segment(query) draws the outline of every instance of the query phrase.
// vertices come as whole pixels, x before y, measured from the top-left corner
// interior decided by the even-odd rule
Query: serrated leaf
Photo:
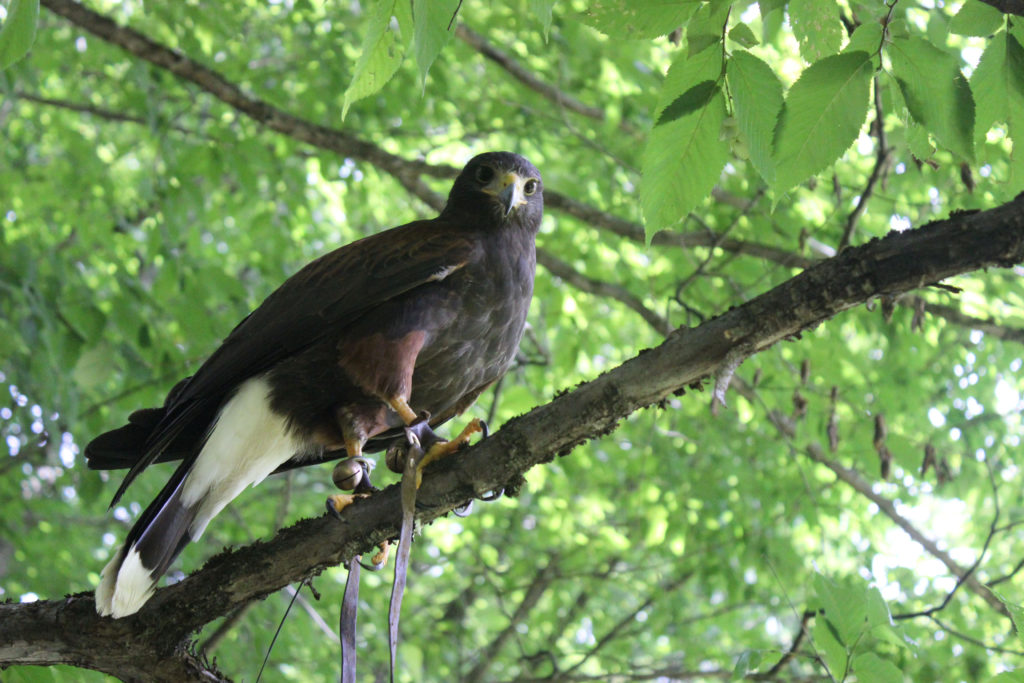
[[[728,143],[720,138],[721,127],[725,114],[725,99],[720,87],[715,87],[702,106],[653,128],[643,155],[640,193],[648,240],[656,231],[680,220],[708,194],[718,178],[728,156]],[[656,111],[656,120],[660,119],[668,107],[693,88],[708,81],[715,83],[721,74],[721,51],[717,46],[691,58],[681,52],[672,65],[664,82]]]
[[[853,658],[852,665],[852,671],[858,675],[858,680],[873,683],[903,683],[904,678],[899,669],[892,663],[879,657],[873,653],[864,653]]]
[[[461,3],[457,0],[413,0],[414,36],[414,52],[420,72],[421,87],[425,87],[426,77],[430,67],[441,50],[450,40],[454,32],[454,17]]]
[[[634,39],[648,39],[666,35],[683,26],[700,4],[698,0],[679,0],[675,2],[665,2],[665,0],[594,0],[582,14],[582,20],[587,24],[612,37]]]
[[[403,53],[394,30],[390,30],[390,23],[395,2],[379,2],[370,4],[370,15],[360,57],[354,69],[352,79],[345,93],[342,114],[343,120],[352,103],[377,92],[389,81],[401,64]]]
[[[724,25],[728,18],[730,6],[729,2],[712,2],[701,7],[692,17],[687,26],[687,51],[690,56],[697,54],[717,43],[721,42],[724,30]]]
[[[751,29],[744,23],[737,23],[728,33],[729,39],[746,48],[756,46],[759,42]]]
[[[869,105],[870,84],[873,71],[869,53],[856,51],[828,57],[808,67],[790,89],[780,116],[774,139],[775,174],[774,189],[780,195],[807,178],[823,170],[841,156],[854,142],[865,120]]]
[[[959,35],[986,37],[992,34],[1004,25],[1004,14],[990,5],[980,2],[966,1],[949,23],[949,31]]]
[[[750,161],[765,181],[770,185],[774,177],[774,165],[772,157],[772,145],[776,123],[783,104],[782,86],[777,76],[764,61],[745,51],[736,51],[731,57],[727,70],[734,110],[740,133],[747,145]]]
[[[842,43],[844,33],[840,18],[840,10],[835,0],[789,0],[789,15],[794,34],[798,39],[801,56],[809,63],[816,62],[825,57],[837,53]]]
[[[4,70],[25,56],[33,44],[35,37],[39,11],[39,0],[12,0],[7,9],[6,18],[0,28],[0,70]]]
[[[851,35],[849,41],[842,51],[846,52],[863,51],[873,55],[878,51],[883,39],[883,27],[879,24],[873,22],[859,25]]]
[[[975,106],[973,96],[955,58],[921,37],[892,39],[888,49],[893,71],[912,117],[924,126],[938,142],[959,156],[969,161],[974,158],[974,134]]]
[[[970,83],[972,91],[975,95],[976,110],[975,133],[976,139],[982,139],[994,123],[1001,121],[1011,124],[1024,117],[1024,49],[1014,36],[1003,32],[995,36],[989,43],[972,75]]]

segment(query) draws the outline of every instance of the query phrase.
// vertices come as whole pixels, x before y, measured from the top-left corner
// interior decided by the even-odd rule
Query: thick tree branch
[[[528,469],[570,452],[578,445],[613,431],[624,417],[714,375],[737,347],[760,351],[878,296],[894,296],[949,277],[989,267],[1005,267],[1024,262],[1024,199],[1024,194],[1004,205],[984,212],[956,214],[951,218],[845,250],[841,255],[820,263],[779,286],[697,328],[676,330],[659,346],[509,422],[495,435],[448,462],[438,463],[425,478],[419,497],[421,522],[428,522],[482,494],[519,482]],[[59,600],[0,605],[0,662],[8,664],[68,663],[106,671],[131,680],[145,672],[149,680],[190,680],[203,671],[182,643],[195,629],[245,604],[345,561],[382,540],[397,536],[401,510],[397,485],[347,507],[340,522],[325,516],[300,522],[279,532],[273,539],[220,554],[184,581],[159,591],[139,614],[120,620],[97,617],[90,593]],[[961,568],[950,560],[948,566],[957,574]]]

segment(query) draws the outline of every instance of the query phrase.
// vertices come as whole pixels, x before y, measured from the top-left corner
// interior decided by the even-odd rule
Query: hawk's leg
[[[427,464],[460,450],[467,445],[473,434],[480,433],[486,437],[486,424],[478,418],[473,418],[454,440],[447,441],[437,436],[428,423],[426,416],[417,415],[411,408],[404,397],[399,396],[392,399],[388,402],[392,408],[406,423],[425,451],[425,455],[421,458],[416,471],[416,487],[419,488],[422,480],[422,472]]]

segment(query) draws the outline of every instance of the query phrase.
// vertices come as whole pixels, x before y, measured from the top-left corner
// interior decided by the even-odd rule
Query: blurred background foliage
[[[252,96],[313,123],[337,128],[410,162],[458,166],[480,150],[515,149],[541,169],[547,189],[625,221],[630,230],[549,206],[538,242],[543,252],[527,334],[516,369],[472,410],[493,427],[657,343],[671,326],[695,325],[763,292],[840,247],[965,210],[995,207],[1023,188],[1012,143],[1016,81],[994,105],[992,84],[1016,65],[1023,21],[978,2],[677,2],[606,0],[430,3],[430,21],[409,23],[427,11],[428,2],[90,2],[88,6],[211,68]],[[424,528],[414,547],[403,621],[400,681],[741,680],[871,681],[1024,681],[1024,646],[987,585],[1013,606],[1024,601],[1020,451],[1024,285],[1018,268],[956,278],[957,293],[936,288],[848,313],[745,362],[727,408],[712,416],[708,394],[692,391],[626,420],[616,432],[530,473],[524,492]],[[30,54],[0,74],[0,428],[7,451],[0,461],[0,597],[11,600],[52,599],[96,586],[99,570],[171,470],[155,465],[107,512],[118,477],[86,470],[79,449],[136,408],[158,404],[175,380],[195,369],[229,330],[283,280],[315,256],[369,233],[434,213],[377,164],[329,152],[269,130],[216,98],[43,9]],[[876,33],[869,112],[833,165],[791,189],[772,186],[749,159],[759,141],[737,121],[736,93],[717,81],[725,117],[713,142],[725,145],[724,167],[693,166],[716,190],[691,208],[656,194],[644,208],[677,207],[668,229],[645,246],[640,188],[657,186],[644,152],[660,114],[675,98],[665,73],[711,46],[727,60],[742,50],[768,65],[786,90],[808,69],[847,47],[857,26]],[[330,470],[316,467],[271,478],[233,503],[175,565],[172,582],[226,545],[243,544],[321,510]],[[264,680],[322,681],[338,676],[337,628],[345,571],[337,568],[314,580],[320,600],[304,589],[273,650]],[[889,37],[928,42],[973,85],[971,141],[950,141],[944,121],[964,112],[914,110],[893,76]],[[284,592],[204,629],[196,638],[226,674],[252,681],[291,595]],[[378,680],[387,672],[386,611],[392,573],[364,574],[359,632],[361,680]],[[6,670],[3,681],[103,680],[91,671],[27,668]],[[973,80],[984,55],[999,73],[982,83]],[[440,194],[450,185],[442,173],[422,176]],[[697,20],[719,18],[709,43]]]

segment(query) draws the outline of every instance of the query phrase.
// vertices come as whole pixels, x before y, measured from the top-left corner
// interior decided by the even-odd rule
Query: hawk
[[[535,241],[543,211],[543,185],[537,169],[521,155],[493,151],[473,157],[460,173],[438,218],[409,223],[353,242],[317,259],[293,275],[237,326],[201,367],[172,388],[162,406],[131,413],[128,424],[95,438],[84,450],[90,469],[130,469],[113,498],[112,507],[139,473],[154,462],[182,460],[170,479],[130,530],[123,545],[105,567],[95,594],[98,613],[118,618],[137,612],[153,593],[157,582],[186,544],[199,538],[209,523],[231,500],[275,471],[381,450],[404,436],[404,428],[425,419],[433,428],[462,413],[509,368],[517,352],[532,295],[536,260]]]

